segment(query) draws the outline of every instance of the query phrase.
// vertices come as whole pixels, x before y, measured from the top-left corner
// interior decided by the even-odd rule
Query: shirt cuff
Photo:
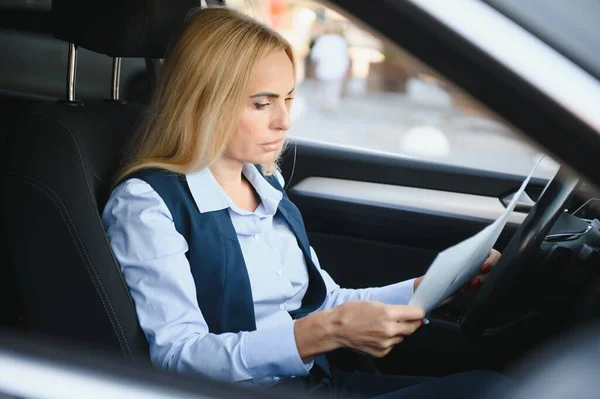
[[[373,299],[387,304],[400,305],[407,305],[409,302],[414,292],[414,282],[416,278],[378,288],[374,293]]]
[[[295,339],[294,330],[294,319],[284,324],[269,328],[254,331],[244,335],[242,358],[250,374],[256,379],[260,379],[271,376],[287,377],[292,376],[306,376],[312,366],[313,362],[304,363],[301,358],[298,351]]]

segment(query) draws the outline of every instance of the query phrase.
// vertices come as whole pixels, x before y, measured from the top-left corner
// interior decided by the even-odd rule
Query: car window
[[[239,9],[276,29],[294,45],[297,61],[297,88],[291,113],[293,125],[289,133],[291,137],[389,153],[457,166],[522,175],[527,174],[543,152],[510,126],[453,85],[397,46],[360,28],[355,22],[316,2],[299,0],[230,0],[227,5]],[[547,156],[536,172],[537,177],[552,177],[559,165]],[[346,64],[343,42],[348,48],[347,72],[341,72]]]

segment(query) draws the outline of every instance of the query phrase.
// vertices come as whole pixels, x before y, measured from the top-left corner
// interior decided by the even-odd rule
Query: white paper
[[[445,300],[454,294],[477,274],[496,242],[506,224],[509,217],[522,195],[534,172],[544,157],[541,157],[537,162],[503,213],[497,220],[477,234],[439,253],[427,271],[421,283],[408,304],[422,307],[428,314]]]

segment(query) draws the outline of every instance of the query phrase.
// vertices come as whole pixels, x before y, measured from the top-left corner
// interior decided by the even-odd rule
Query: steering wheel
[[[485,282],[473,298],[461,320],[461,331],[469,335],[481,336],[485,330],[487,321],[495,306],[500,303],[511,294],[511,288],[518,277],[535,258],[543,241],[560,215],[564,210],[568,201],[578,185],[579,178],[562,166],[543,192],[505,248],[500,259],[488,276]]]

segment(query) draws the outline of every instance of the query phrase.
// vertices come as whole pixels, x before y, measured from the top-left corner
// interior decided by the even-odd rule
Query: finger
[[[483,281],[483,278],[477,277],[475,277],[470,281],[469,286],[470,287],[469,290],[473,290],[478,288],[482,285]]]
[[[388,317],[392,320],[400,322],[409,321],[417,321],[425,317],[425,312],[423,308],[417,306],[409,305],[388,305],[387,311],[389,312]]]
[[[377,350],[384,350],[397,345],[404,340],[404,335],[398,335],[393,337],[376,341],[371,342],[365,345],[366,349]]]
[[[384,341],[384,349],[387,348],[396,346],[404,340],[404,336],[400,335],[399,335]]]
[[[417,329],[423,325],[423,321],[421,318],[420,320],[407,322],[398,322],[394,323],[388,331],[387,337],[395,338],[399,336],[407,336],[413,334]]]
[[[487,275],[483,274],[479,274],[471,280],[461,288],[460,292],[463,294],[466,294],[475,290],[479,288],[483,283],[487,277]]]
[[[423,323],[422,318],[421,320],[408,322],[404,322],[398,323],[398,331],[397,335],[405,336],[413,334],[417,329],[423,325]]]
[[[482,271],[484,272],[488,271],[497,263],[501,256],[500,252],[494,249],[492,249],[489,254],[485,261],[483,267],[482,265]],[[488,266],[486,268],[486,265],[490,265]],[[484,268],[487,270],[483,270]]]
[[[498,261],[501,255],[499,254],[501,253],[496,250],[492,249],[492,250],[484,262],[480,270],[481,273],[488,273],[495,265]]]
[[[487,273],[492,269],[493,265],[486,259],[485,263],[483,265],[480,270],[482,274],[483,273]]]
[[[399,336],[388,340],[376,342],[364,346],[358,351],[370,354],[370,355],[378,357],[382,357],[388,354],[394,347],[402,342],[404,338],[403,336]]]
[[[383,350],[374,350],[370,353],[371,355],[372,356],[378,358],[382,358],[389,354],[393,348],[394,347],[390,347],[390,348]]]
[[[465,284],[465,285],[461,287],[460,292],[464,294],[466,294],[470,289],[470,283],[469,283]]]
[[[410,326],[410,333],[409,335],[413,333],[418,329],[424,325],[423,319],[418,320],[418,321],[410,323],[409,328]]]

